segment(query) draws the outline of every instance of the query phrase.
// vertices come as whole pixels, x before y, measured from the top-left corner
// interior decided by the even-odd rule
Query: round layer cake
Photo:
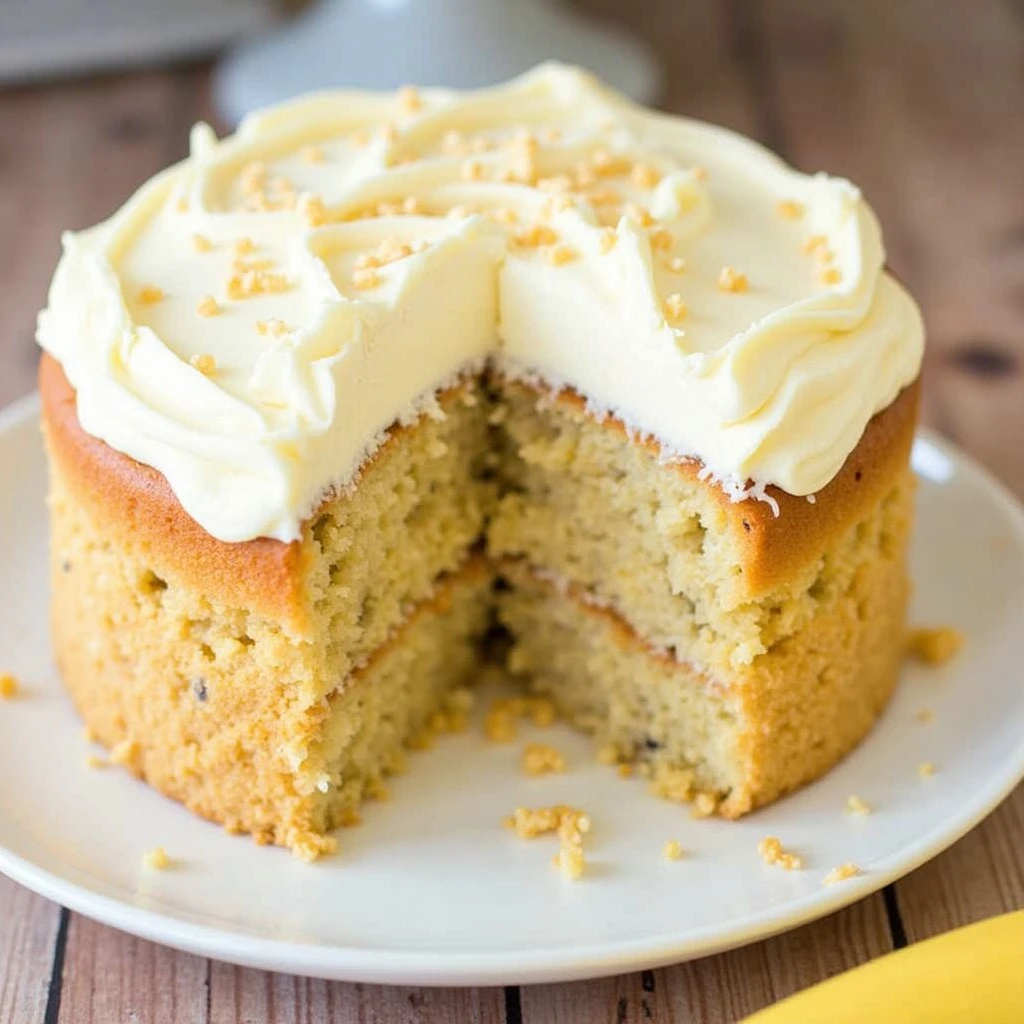
[[[394,95],[322,93],[250,117],[226,140],[198,125],[189,158],[150,181],[107,223],[68,237],[39,328],[44,429],[50,456],[54,647],[67,686],[88,727],[125,765],[200,814],[311,857],[331,847],[330,829],[357,821],[359,804],[436,732],[461,728],[486,649],[524,692],[592,734],[603,759],[641,764],[659,793],[734,818],[819,776],[861,740],[883,709],[896,680],[902,652],[913,485],[909,467],[924,330],[914,302],[885,269],[880,229],[858,190],[842,179],[799,174],[753,143],[718,128],[633,107],[576,70],[549,65],[499,88],[473,93],[405,89]]]

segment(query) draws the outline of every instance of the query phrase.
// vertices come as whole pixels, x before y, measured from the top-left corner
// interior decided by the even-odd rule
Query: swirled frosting
[[[577,70],[547,65],[502,87],[470,93],[405,89],[394,95],[325,92],[258,113],[222,142],[203,124],[194,129],[190,157],[147,183],[113,218],[90,230],[68,235],[37,335],[77,390],[78,416],[85,431],[164,474],[183,506],[210,534],[230,542],[265,536],[291,541],[325,492],[350,481],[389,427],[430,409],[436,389],[491,357],[506,372],[573,386],[596,408],[657,439],[668,456],[696,457],[734,498],[761,494],[768,483],[801,496],[827,485],[859,440],[867,421],[917,375],[922,355],[923,327],[913,299],[886,272],[879,226],[857,189],[842,179],[801,175],[755,144],[722,129],[634,107]]]

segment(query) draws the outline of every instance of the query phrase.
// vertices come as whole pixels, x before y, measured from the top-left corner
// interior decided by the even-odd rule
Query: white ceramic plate
[[[831,912],[887,884],[943,850],[994,808],[1024,775],[1024,518],[1018,505],[992,479],[945,444],[924,435],[914,458],[922,479],[913,566],[916,581],[915,622],[958,625],[969,638],[965,652],[941,670],[908,666],[890,709],[865,744],[819,783],[737,823],[692,820],[686,810],[648,795],[641,779],[624,780],[596,764],[585,740],[562,727],[543,733],[567,755],[570,769],[565,775],[529,779],[516,770],[521,744],[489,746],[476,729],[413,758],[412,771],[395,782],[392,801],[368,807],[363,827],[342,831],[339,854],[311,866],[205,823],[118,770],[88,770],[80,723],[64,697],[49,655],[47,621],[45,481],[33,399],[0,413],[0,661],[25,682],[25,696],[0,705],[0,870],[27,887],[90,917],[151,940],[241,964],[336,979],[415,984],[495,984],[564,980],[662,965],[748,943]],[[558,803],[581,805],[591,813],[590,867],[582,882],[567,882],[551,865],[554,839],[519,840],[500,823],[514,806]],[[806,869],[788,873],[762,863],[755,848],[768,833],[805,857]],[[144,870],[141,855],[155,844],[165,846],[177,866],[163,873]],[[849,860],[864,873],[839,885],[822,886],[827,870]],[[875,809],[863,818],[843,813],[849,795],[857,794]],[[678,838],[688,854],[669,862],[660,853],[667,839]],[[923,761],[937,764],[932,779],[917,775]],[[924,707],[935,713],[929,725],[916,717]]]

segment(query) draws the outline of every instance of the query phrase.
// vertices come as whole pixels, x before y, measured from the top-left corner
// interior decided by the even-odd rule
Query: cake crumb
[[[835,267],[828,267],[822,271],[818,278],[823,285],[832,285],[840,283],[842,279],[842,275],[839,269]]]
[[[582,847],[574,845],[565,844],[560,847],[557,857],[559,869],[564,877],[573,881],[579,880],[584,873],[586,861]]]
[[[823,880],[823,885],[829,885],[844,881],[861,873],[860,868],[852,862],[847,862],[830,870],[825,876]]]
[[[591,824],[589,816],[582,810],[566,805],[555,805],[548,807],[534,808],[518,807],[512,814],[503,819],[505,826],[515,831],[520,838],[532,839],[544,834],[556,832],[570,841],[590,831]]]
[[[138,748],[137,743],[133,740],[127,739],[122,741],[113,747],[110,753],[110,763],[121,766],[128,766],[133,762],[137,754]]]
[[[205,353],[192,355],[189,360],[189,364],[200,373],[206,376],[214,374],[217,368],[216,360],[211,354]]]
[[[920,661],[932,666],[941,666],[953,658],[964,645],[964,636],[957,628],[948,627],[924,627],[911,630],[907,642],[908,654]]]
[[[718,806],[718,799],[716,795],[712,793],[702,791],[697,793],[693,800],[691,812],[692,817],[700,819],[711,817],[715,814]]]
[[[91,754],[86,756],[85,761],[85,766],[91,770],[101,770],[110,767],[110,762],[105,758]]]
[[[0,699],[8,700],[17,696],[20,688],[19,683],[15,676],[9,673],[2,673],[0,676]]]
[[[170,867],[171,862],[165,849],[161,846],[156,846],[144,853],[142,860],[144,867],[151,870],[160,871],[166,870]]]
[[[655,770],[650,786],[650,793],[673,802],[686,803],[692,800],[694,775],[692,769],[680,768],[674,768],[661,763]]]
[[[325,854],[334,852],[337,848],[337,839],[332,836],[327,836],[309,832],[301,832],[289,836],[286,841],[294,856],[309,864]]]
[[[194,233],[191,239],[194,251],[202,253],[211,251],[213,247],[212,242],[205,236],[199,233]]]
[[[747,276],[730,266],[724,266],[721,270],[718,277],[717,282],[719,290],[732,293],[738,293],[747,291],[749,287],[749,282]]]
[[[779,839],[773,836],[769,836],[762,839],[758,845],[758,852],[762,860],[769,865],[777,865],[788,871],[802,869],[803,861],[800,856],[784,850]]]
[[[676,840],[667,840],[663,847],[662,853],[665,858],[671,860],[677,860],[682,857],[683,851],[680,843]]]
[[[138,299],[140,303],[148,305],[158,303],[166,297],[164,290],[157,286],[148,284],[142,286],[139,290],[138,295]]]
[[[660,182],[661,176],[657,169],[650,165],[642,162],[635,163],[631,170],[631,181],[636,187],[646,189],[652,189]]]
[[[846,804],[846,811],[851,814],[864,815],[871,813],[871,807],[861,798],[855,794],[848,797]]]
[[[679,293],[671,293],[664,301],[664,307],[667,317],[671,320],[676,321],[685,318],[688,312],[687,304]]]
[[[924,761],[918,767],[918,774],[920,778],[928,778],[934,775],[936,770],[936,767],[934,763],[930,761]]]
[[[205,317],[210,317],[218,315],[221,310],[217,300],[211,295],[207,294],[197,303],[196,310],[199,315]]]
[[[522,766],[525,773],[530,776],[565,772],[565,758],[558,750],[548,745],[535,743],[529,743],[524,749],[522,759]]]
[[[569,246],[562,244],[556,244],[547,250],[546,258],[548,263],[553,266],[562,266],[574,261],[576,258],[576,251]]]

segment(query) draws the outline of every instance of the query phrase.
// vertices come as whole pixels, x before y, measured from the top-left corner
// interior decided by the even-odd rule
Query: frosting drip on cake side
[[[539,376],[553,386],[569,385],[679,457],[697,457],[734,497],[773,484],[793,494],[811,494],[831,481],[872,417],[918,374],[924,341],[920,314],[909,295],[886,273],[879,225],[856,189],[844,180],[798,174],[761,147],[724,130],[635,108],[576,70],[549,65],[501,87],[474,93],[403,90],[394,96],[326,92],[248,117],[235,135],[219,142],[204,125],[193,131],[192,156],[149,182],[110,221],[68,236],[37,335],[76,390],[83,429],[164,474],[184,508],[213,536],[233,542],[262,535],[291,541],[326,490],[349,482],[390,425],[430,410],[435,389],[492,356],[506,373]]]

